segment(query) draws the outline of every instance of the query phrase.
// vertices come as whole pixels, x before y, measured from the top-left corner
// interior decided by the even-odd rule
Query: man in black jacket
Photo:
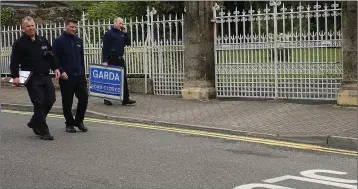
[[[50,68],[53,70],[57,79],[60,77],[59,65],[57,63],[55,58],[52,53],[52,48],[48,40],[43,37],[36,34],[36,26],[33,18],[29,17],[25,17],[22,21],[22,25],[23,35],[13,43],[10,68],[11,70],[11,76],[15,85],[20,85],[19,72],[20,64],[22,71],[31,71],[32,73],[25,85],[34,107],[34,113],[28,125],[28,127],[32,128],[34,133],[41,136],[41,139],[48,140],[53,140],[54,138],[50,133],[46,122],[46,118],[53,105],[56,100],[55,91],[49,72]]]
[[[75,125],[80,131],[86,132],[87,130],[83,123],[85,113],[87,109],[88,101],[88,94],[87,83],[85,74],[84,53],[83,43],[81,39],[75,35],[77,28],[77,20],[70,18],[65,21],[65,31],[54,41],[53,46],[55,56],[58,58],[60,65],[61,79],[60,77],[59,83],[61,91],[62,99],[63,113],[66,120],[66,131],[72,133],[76,133]],[[77,111],[75,117],[73,117],[72,110],[73,99],[74,95],[78,98]]]
[[[126,67],[125,62],[123,58],[124,52],[124,47],[130,45],[130,41],[122,18],[119,17],[114,20],[114,24],[109,31],[105,33],[103,41],[102,56],[102,61],[104,66],[112,65],[115,66],[119,66],[124,68],[124,79],[123,84],[124,86],[122,105],[134,104],[136,101],[129,99],[129,94],[127,80],[126,71]],[[105,98],[104,104],[108,105],[112,105],[111,101]]]

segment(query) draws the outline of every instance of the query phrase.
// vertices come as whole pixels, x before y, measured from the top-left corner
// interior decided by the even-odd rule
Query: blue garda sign
[[[114,100],[122,101],[123,99],[123,91],[124,69],[121,67],[106,67],[99,65],[90,65],[90,73],[89,90],[89,94],[90,96],[103,98]]]

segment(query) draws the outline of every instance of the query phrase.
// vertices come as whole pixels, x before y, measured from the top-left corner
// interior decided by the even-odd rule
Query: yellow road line
[[[193,135],[210,137],[230,140],[234,140],[248,142],[263,144],[275,146],[285,147],[299,149],[315,151],[325,152],[345,155],[358,156],[356,151],[345,150],[333,148],[329,148],[315,145],[306,144],[290,142],[280,141],[269,139],[258,138],[225,134],[195,130],[175,128],[170,127],[158,126],[146,124],[133,123],[118,121],[107,120],[90,118],[85,118],[85,122],[99,123],[138,128],[165,131],[178,133],[185,134],[189,134]],[[31,112],[16,111],[8,110],[1,110],[1,112],[26,115],[31,115]],[[59,118],[63,119],[63,115],[49,114],[48,117],[53,118]]]

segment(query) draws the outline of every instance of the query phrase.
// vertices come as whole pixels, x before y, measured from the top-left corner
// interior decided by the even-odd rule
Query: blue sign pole
[[[123,99],[123,88],[124,74],[124,70],[122,67],[118,67],[110,66],[106,67],[101,65],[90,65],[90,72],[89,91],[89,95],[95,97],[104,98],[113,100],[118,101],[122,101]]]

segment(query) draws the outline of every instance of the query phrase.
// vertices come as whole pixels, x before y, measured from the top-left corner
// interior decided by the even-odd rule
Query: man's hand
[[[55,72],[55,75],[56,79],[59,79],[61,75],[60,71],[57,69],[53,72]]]
[[[103,62],[102,65],[106,67],[108,66],[108,62]]]
[[[123,24],[122,31],[122,32],[127,33],[127,30],[125,26]]]
[[[67,72],[63,72],[61,76],[61,78],[67,80],[68,79],[68,75],[65,73]]]
[[[17,85],[17,87],[20,83],[20,81],[19,77],[13,79],[13,84]]]

